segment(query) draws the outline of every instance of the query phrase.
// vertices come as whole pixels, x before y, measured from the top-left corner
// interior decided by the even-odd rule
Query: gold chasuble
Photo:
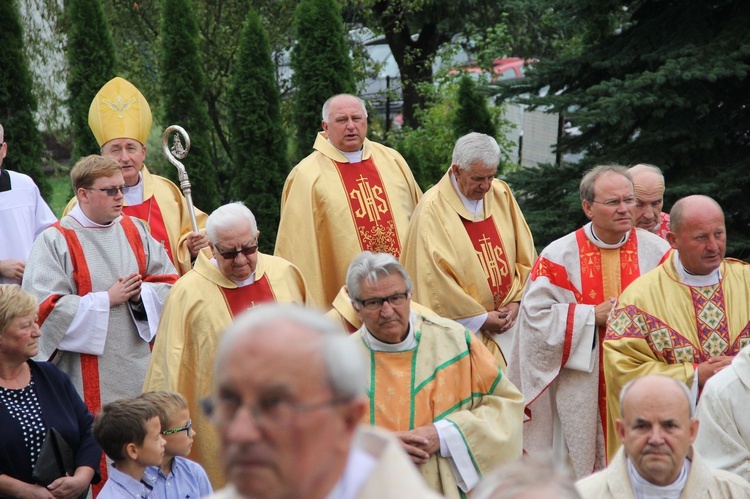
[[[215,490],[224,485],[225,481],[218,458],[220,449],[217,432],[199,407],[199,401],[211,393],[214,352],[220,335],[231,322],[235,315],[264,301],[305,304],[307,295],[305,283],[298,269],[283,259],[259,253],[255,273],[255,283],[240,287],[223,275],[202,251],[196,261],[194,269],[178,280],[165,300],[143,391],[166,390],[175,391],[184,395],[188,402],[191,417],[198,436],[194,443],[189,457],[204,466]]]
[[[123,212],[132,217],[138,218],[146,222],[152,236],[163,245],[179,274],[183,275],[192,268],[191,256],[187,246],[187,235],[192,232],[189,214],[186,201],[178,187],[167,179],[156,175],[151,175],[145,164],[141,170],[143,189],[143,203],[123,206]],[[196,208],[195,213],[199,229],[204,231],[207,218],[205,213]],[[64,210],[65,215],[77,204],[77,198],[73,197]]]
[[[345,276],[351,260],[362,251],[387,252],[399,256],[403,239],[411,214],[421,195],[421,191],[405,161],[397,151],[368,140],[364,141],[361,163],[350,163],[327,139],[322,131],[317,137],[313,153],[299,163],[288,175],[282,194],[281,215],[274,254],[290,261],[302,271],[308,286],[311,303],[324,310],[329,309],[340,288],[345,284]]]
[[[661,374],[683,381],[688,387],[692,386],[696,366],[714,356],[733,356],[750,343],[750,264],[726,258],[719,268],[721,278],[717,285],[705,286],[692,286],[682,283],[673,262],[679,255],[675,251],[666,262],[637,280],[622,293],[608,320],[606,338],[604,342],[604,372],[607,388],[607,403],[609,411],[609,454],[613,456],[619,443],[614,426],[614,416],[619,414],[619,395],[624,385],[637,377],[649,374]]]
[[[517,389],[503,375],[492,355],[473,334],[455,322],[437,317],[428,317],[412,314],[412,323],[417,346],[409,350],[393,352],[377,351],[369,347],[368,334],[364,328],[350,338],[360,345],[367,358],[370,377],[367,395],[369,402],[364,422],[394,431],[404,431],[446,420],[460,433],[476,472],[481,476],[501,464],[518,459],[521,454],[522,438],[521,434],[523,399]],[[459,488],[448,458],[441,457],[439,451],[419,468],[428,485],[449,498],[466,497]]]
[[[528,275],[536,257],[532,235],[508,185],[498,179],[493,179],[490,191],[483,197],[483,211],[477,215],[470,213],[464,205],[451,181],[451,174],[449,169],[441,180],[423,196],[413,214],[400,259],[414,282],[414,299],[435,311],[437,315],[455,320],[465,319],[499,309],[511,302],[520,301]],[[502,367],[506,360],[492,336],[483,332],[482,340],[495,356]]]

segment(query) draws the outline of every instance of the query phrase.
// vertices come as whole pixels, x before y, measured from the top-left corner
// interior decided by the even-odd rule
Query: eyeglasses
[[[178,428],[171,429],[169,430],[165,430],[160,433],[163,435],[168,435],[178,433],[182,431],[186,431],[188,436],[190,436],[192,423],[191,419],[189,419],[186,426]]]
[[[121,187],[105,188],[84,188],[90,190],[95,190],[100,191],[106,193],[107,196],[112,197],[116,196],[118,192],[125,194],[129,191],[129,186],[119,186]]]
[[[219,251],[219,254],[225,259],[230,260],[234,260],[241,252],[245,257],[249,257],[257,252],[258,246],[254,244],[253,246],[241,248],[240,250],[223,251]]]
[[[201,406],[206,416],[213,419],[217,423],[224,423],[234,420],[238,411],[243,407],[247,408],[251,414],[255,425],[260,428],[270,428],[288,426],[295,414],[309,412],[323,408],[335,406],[350,401],[346,398],[337,398],[315,403],[298,403],[282,397],[274,397],[252,404],[241,401],[239,397],[231,395],[219,395],[215,397],[208,397],[200,401]]]
[[[373,311],[381,308],[384,302],[388,302],[392,306],[400,306],[405,304],[410,295],[407,291],[402,293],[396,293],[387,297],[377,298],[371,298],[363,300],[356,299],[356,301],[361,304],[363,308]]]
[[[602,204],[609,208],[617,208],[623,203],[628,207],[634,206],[637,201],[635,197],[628,197],[621,199],[615,199],[604,201],[604,202],[593,200],[590,202]]]

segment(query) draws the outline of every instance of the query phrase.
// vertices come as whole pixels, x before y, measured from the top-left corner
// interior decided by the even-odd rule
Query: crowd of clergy
[[[70,381],[91,415],[109,404],[147,392],[168,391],[183,395],[191,416],[186,426],[162,434],[184,431],[193,441],[189,457],[204,468],[218,498],[512,497],[587,498],[750,497],[750,396],[750,265],[725,256],[727,238],[722,207],[707,195],[690,195],[675,202],[669,214],[663,212],[665,178],[655,165],[597,165],[582,176],[579,194],[588,223],[536,252],[532,235],[510,186],[497,177],[502,152],[494,137],[472,132],[458,139],[444,176],[423,194],[401,153],[367,139],[368,117],[364,101],[344,93],[322,103],[321,127],[310,154],[290,171],[281,194],[281,215],[273,256],[258,251],[260,233],[251,207],[234,201],[207,214],[189,206],[179,188],[144,165],[152,118],[148,101],[132,83],[116,77],[103,86],[90,105],[89,126],[102,151],[79,160],[70,172],[75,195],[58,222],[29,176],[1,168],[11,149],[0,125],[0,419],[24,432],[44,433],[52,420],[30,430],[17,401],[33,395],[36,365],[54,364]],[[39,302],[36,326],[22,329],[3,315],[2,296],[16,284]],[[9,496],[22,485],[0,458],[0,496]],[[109,475],[122,474],[102,457],[99,468],[82,476],[103,480],[91,490],[95,497]],[[18,346],[26,340],[29,381],[18,388]],[[0,448],[11,460],[38,454],[9,439]],[[36,497],[67,497],[58,486],[27,485]]]

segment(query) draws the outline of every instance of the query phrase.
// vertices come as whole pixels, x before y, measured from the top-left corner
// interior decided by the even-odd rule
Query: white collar
[[[99,224],[89,219],[84,213],[79,204],[75,204],[77,205],[73,208],[72,208],[68,215],[78,221],[83,227],[90,228],[106,228],[110,227],[121,219],[121,215],[108,224]]]
[[[140,204],[143,202],[143,176],[140,170],[138,173],[138,182],[133,186],[129,187],[127,193],[124,194],[125,200],[127,204],[132,206]]]
[[[451,169],[450,174],[451,183],[467,211],[473,215],[473,221],[477,221],[477,219],[483,219],[484,215],[483,198],[479,200],[472,200],[465,196],[463,194],[460,190],[452,170]]]
[[[690,470],[691,464],[687,458],[685,459],[679,476],[673,483],[665,486],[661,486],[650,483],[640,475],[630,459],[626,456],[629,477],[632,489],[636,499],[679,499],[685,487]]]
[[[325,499],[341,499],[354,498],[358,496],[360,490],[375,468],[378,463],[376,458],[363,450],[352,447],[349,453],[344,473],[331,491]]]
[[[409,323],[409,329],[406,337],[402,342],[394,344],[386,343],[379,340],[372,335],[364,324],[362,327],[365,333],[365,340],[371,350],[389,352],[400,352],[410,350],[416,347],[417,343],[414,331],[414,323],[416,316],[415,312],[410,312]]]
[[[689,273],[684,267],[679,257],[679,253],[675,249],[674,256],[674,263],[676,271],[681,282],[689,286],[701,287],[708,286],[712,286],[717,284],[721,281],[722,275],[719,267],[708,275],[698,275]]]
[[[632,231],[628,230],[619,242],[612,244],[606,243],[599,238],[595,233],[593,229],[593,223],[589,222],[584,226],[584,230],[587,237],[594,245],[600,248],[605,249],[616,249],[622,247],[628,240],[631,232]]]
[[[255,276],[257,268],[251,274],[248,278],[242,281],[237,281],[233,279],[226,277],[233,282],[239,287],[243,287],[255,283]],[[210,261],[216,268],[220,270],[218,266],[218,262],[216,260],[214,256]]]
[[[362,161],[362,158],[364,146],[362,146],[358,151],[348,152],[342,151],[337,148],[335,149],[350,162],[348,163],[357,163]],[[333,145],[329,139],[326,140]]]

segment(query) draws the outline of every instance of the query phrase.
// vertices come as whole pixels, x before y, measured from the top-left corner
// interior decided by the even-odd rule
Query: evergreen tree
[[[286,153],[287,142],[282,123],[279,93],[267,35],[255,10],[250,9],[240,36],[237,56],[233,66],[229,93],[230,125],[233,136],[231,144],[233,158],[230,193],[233,200],[243,200],[255,215],[262,236],[259,243],[262,251],[269,254],[273,252],[280,215],[280,199],[288,168]]]
[[[23,53],[23,34],[15,1],[2,1],[0,7],[0,69],[0,122],[4,129],[4,141],[8,143],[8,151],[2,167],[30,175],[39,187],[43,197],[48,198],[51,190],[39,167],[41,148],[41,139],[34,116],[38,103],[32,92],[32,83]]]
[[[99,147],[88,125],[88,114],[92,100],[101,87],[115,76],[116,61],[115,50],[104,15],[103,9],[99,0],[67,0],[65,9],[68,42],[66,55],[69,69],[67,84],[69,95],[69,106],[73,137],[72,160],[76,161],[83,156],[99,153]]]
[[[728,232],[728,253],[745,260],[750,254],[750,178],[747,174],[750,169],[750,95],[749,91],[750,57],[747,28],[750,23],[750,3],[743,0],[702,1],[656,0],[635,1],[618,0],[603,4],[595,0],[570,0],[557,5],[556,12],[561,23],[578,23],[581,46],[575,46],[555,60],[541,60],[513,92],[517,95],[531,94],[530,104],[546,106],[551,112],[563,112],[583,133],[563,140],[562,147],[565,152],[584,152],[587,157],[580,170],[597,163],[648,163],[658,165],[665,171],[667,208],[679,197],[694,193],[709,194],[724,207]],[[534,197],[547,197],[547,192],[535,192]],[[548,8],[557,3],[549,0]]]
[[[191,148],[188,156],[182,161],[186,168],[192,188],[192,194],[196,206],[209,213],[219,206],[220,202],[217,185],[217,168],[210,149],[209,129],[210,124],[203,96],[205,89],[205,76],[201,66],[198,48],[198,30],[190,0],[162,0],[161,45],[159,59],[164,126],[177,125],[182,126],[191,137]],[[177,171],[170,168],[168,176],[177,182]]]
[[[305,156],[312,148],[317,132],[321,130],[321,111],[323,103],[329,98],[339,93],[354,93],[356,88],[349,49],[346,41],[344,27],[337,0],[301,0],[295,11],[295,28],[296,44],[292,52],[291,62],[294,73],[292,80],[295,91],[296,148],[298,159]]]
[[[492,116],[488,107],[488,100],[478,87],[473,79],[469,75],[464,75],[459,82],[457,98],[458,104],[453,124],[454,131],[457,139],[462,136],[471,132],[477,132],[486,134],[495,137],[497,133],[497,129]]]

